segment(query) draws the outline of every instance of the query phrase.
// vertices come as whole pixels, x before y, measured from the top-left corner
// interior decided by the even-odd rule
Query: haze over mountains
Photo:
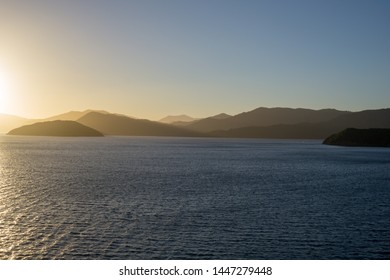
[[[44,122],[58,120],[66,120],[75,121],[90,112],[94,112],[96,111],[109,113],[101,110],[86,110],[84,111],[72,111],[58,115],[57,115],[42,119],[29,119],[11,115],[0,114],[0,133],[5,133],[13,129],[24,125],[33,124],[39,122]]]
[[[332,134],[349,127],[360,128],[390,128],[390,109],[367,110],[358,112],[341,111],[333,109],[312,110],[308,109],[276,108],[260,108],[232,116],[221,114],[198,120],[185,115],[177,116],[169,116],[159,122],[142,119],[138,119],[122,115],[114,114],[103,111],[88,110],[84,111],[74,111],[41,120],[30,120],[12,116],[0,115],[0,131],[6,132],[15,127],[36,122],[59,120],[71,120],[96,130],[105,135],[150,136],[208,137],[229,137],[252,138],[296,138],[323,139]],[[172,121],[172,124],[164,123],[162,123]],[[191,120],[187,122],[182,120]]]
[[[29,120],[25,118],[20,117],[6,114],[0,114],[0,133],[5,133],[17,127],[27,124]]]
[[[198,120],[198,118],[194,118],[183,114],[184,115],[180,115],[172,116],[170,115],[159,120],[159,122],[170,124],[178,122],[190,122]]]

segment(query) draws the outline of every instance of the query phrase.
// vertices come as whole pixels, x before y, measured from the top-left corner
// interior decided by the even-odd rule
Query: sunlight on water
[[[385,259],[389,257],[390,227],[390,173],[390,149],[345,148],[324,146],[315,141],[292,141],[116,137],[102,139],[25,137],[2,136],[0,142],[0,259],[341,259]]]
[[[13,208],[12,201],[11,192],[9,185],[9,174],[7,166],[9,166],[8,159],[6,153],[4,150],[4,144],[0,141],[0,256],[7,258],[12,258],[12,252],[14,244],[12,238],[13,234],[12,230],[13,228],[8,217],[12,216]]]

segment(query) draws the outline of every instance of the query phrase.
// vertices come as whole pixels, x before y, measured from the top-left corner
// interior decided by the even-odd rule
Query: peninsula
[[[348,146],[353,146],[376,147],[390,147],[390,129],[378,129],[380,128],[364,129],[348,128],[340,132],[332,135],[327,138],[323,141],[323,144],[331,145]]]

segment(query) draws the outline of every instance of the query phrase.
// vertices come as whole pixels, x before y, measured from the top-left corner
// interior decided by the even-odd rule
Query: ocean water
[[[390,259],[390,148],[350,148],[321,145],[319,141],[171,138],[136,137],[74,138],[0,136],[0,259]]]

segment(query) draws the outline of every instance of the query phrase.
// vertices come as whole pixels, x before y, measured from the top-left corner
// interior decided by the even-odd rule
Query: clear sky
[[[0,0],[0,112],[30,117],[44,117],[72,110],[101,109],[143,118],[156,119],[169,115],[185,113],[195,117],[202,117],[223,112],[233,114],[259,107],[278,107],[330,108],[358,110],[390,107],[390,1],[328,0],[319,1],[243,0],[70,0],[64,1]]]

